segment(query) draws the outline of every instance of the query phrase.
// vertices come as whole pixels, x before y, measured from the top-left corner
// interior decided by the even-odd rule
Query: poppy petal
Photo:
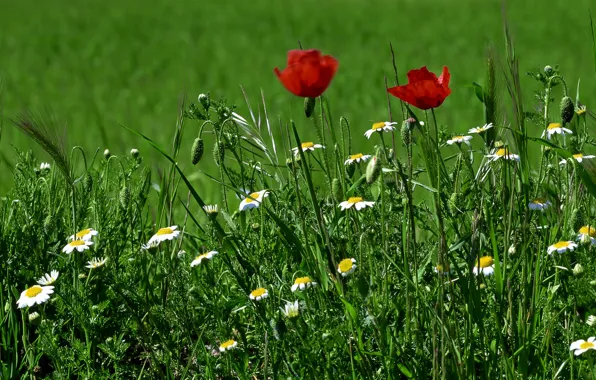
[[[448,88],[450,80],[450,74],[447,66],[444,66],[443,69],[441,76],[438,79],[438,83],[442,86],[446,88]],[[449,92],[450,94],[450,89]]]
[[[436,75],[433,73],[429,72],[429,71],[426,66],[421,67],[423,68],[411,70],[407,73],[408,81],[410,83],[427,80],[431,80],[436,81],[437,79]]]

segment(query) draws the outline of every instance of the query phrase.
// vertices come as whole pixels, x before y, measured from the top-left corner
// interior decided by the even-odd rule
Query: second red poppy
[[[329,55],[322,55],[319,50],[312,49],[310,50],[292,50],[288,52],[287,61],[287,66],[283,71],[275,68],[274,72],[286,89],[295,95],[302,97],[315,98],[319,96],[327,89],[337,70],[339,64],[335,58]]]
[[[451,93],[449,86],[450,76],[448,68],[444,65],[442,74],[438,78],[425,67],[409,71],[407,75],[408,77],[408,84],[401,86],[392,87],[387,90],[390,94],[415,107],[424,110],[439,107]]]

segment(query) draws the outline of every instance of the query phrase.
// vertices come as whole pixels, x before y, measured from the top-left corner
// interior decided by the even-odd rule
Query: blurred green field
[[[502,48],[503,38],[500,0],[343,0],[284,2],[264,1],[125,1],[103,0],[36,2],[2,0],[0,4],[0,74],[4,82],[1,174],[10,165],[14,152],[11,146],[26,148],[32,144],[8,120],[21,110],[48,108],[67,125],[69,145],[80,145],[89,150],[109,147],[114,154],[122,154],[136,146],[147,158],[151,148],[120,127],[119,123],[141,131],[163,144],[171,142],[180,97],[185,93],[192,102],[200,92],[209,92],[215,97],[225,97],[239,105],[238,113],[248,116],[239,85],[244,86],[254,105],[264,90],[270,114],[303,121],[301,100],[286,93],[273,74],[274,66],[284,67],[286,50],[296,48],[299,40],[305,48],[315,47],[340,59],[340,69],[328,93],[334,114],[347,116],[354,130],[363,131],[374,121],[386,119],[387,113],[383,77],[392,73],[389,42],[395,46],[398,68],[403,76],[408,69],[427,65],[436,72],[444,65],[451,67],[453,92],[439,112],[440,121],[454,130],[463,131],[482,122],[482,109],[468,85],[484,78],[483,59],[487,44],[491,40]],[[582,101],[590,106],[596,103],[596,89],[588,11],[590,0],[544,2],[510,1],[508,11],[522,72],[547,64],[558,65],[567,77],[573,93],[578,79],[582,79]],[[524,77],[527,105],[531,105],[531,79]],[[184,145],[189,149],[195,136],[188,131]],[[309,137],[310,124],[300,125],[305,139]],[[362,150],[373,145],[361,138]]]

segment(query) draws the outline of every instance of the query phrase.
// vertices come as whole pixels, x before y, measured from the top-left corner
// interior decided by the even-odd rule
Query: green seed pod
[[[355,171],[355,166],[354,164],[350,164],[346,166],[345,165],[346,176],[347,174],[348,178],[352,178],[353,175]]]
[[[407,120],[406,120],[402,123],[401,132],[400,130],[401,134],[402,141],[405,146],[409,145],[411,142],[411,126],[410,119]]]
[[[191,161],[193,165],[195,165],[201,160],[204,150],[204,140],[199,137],[197,137],[194,142],[192,148],[191,155],[192,159]]]
[[[87,172],[84,179],[84,188],[86,193],[88,194],[92,191],[93,187],[93,179],[89,172]]]
[[[579,230],[581,227],[585,225],[585,217],[584,212],[580,209],[574,209],[571,214],[569,220],[569,227],[570,225],[574,232],[575,231]]]
[[[317,99],[313,98],[307,97],[309,98],[305,98],[304,102],[304,106],[305,116],[309,119],[312,115],[314,111],[316,100]]]
[[[220,166],[224,159],[225,155],[225,147],[221,144],[216,141],[214,144],[213,151],[213,157],[215,162],[217,166]]]
[[[367,166],[366,173],[366,180],[369,185],[375,182],[378,178],[381,172],[381,166],[379,160],[377,156],[373,156],[370,160]]]
[[[127,186],[123,186],[123,187],[120,192],[119,197],[120,204],[122,208],[123,209],[127,209],[130,201],[130,190]]]
[[[258,223],[253,223],[252,222],[251,227],[253,230],[254,231],[258,231],[260,228],[260,224]]]
[[[340,202],[343,201],[344,196],[343,195],[343,191],[340,180],[336,178],[332,180],[332,194],[336,201]]]
[[[43,227],[44,231],[48,236],[55,228],[55,223],[56,221],[54,216],[50,214],[48,214],[44,220]]]
[[[560,105],[560,112],[561,118],[563,125],[567,124],[567,123],[571,122],[572,119],[575,112],[575,108],[573,102],[573,100],[568,96],[566,96],[562,98]]]

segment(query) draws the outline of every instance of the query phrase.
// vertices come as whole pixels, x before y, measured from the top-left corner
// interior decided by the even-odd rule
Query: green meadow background
[[[315,133],[302,115],[302,100],[287,93],[273,74],[273,67],[285,67],[286,51],[298,46],[299,40],[305,48],[317,48],[340,59],[340,68],[327,94],[335,116],[344,115],[349,119],[355,136],[363,133],[373,121],[384,120],[388,117],[383,75],[393,76],[389,42],[394,44],[398,69],[403,79],[407,70],[425,65],[437,73],[446,64],[452,73],[452,93],[438,113],[438,120],[456,133],[482,123],[482,109],[469,86],[473,82],[482,83],[484,76],[484,58],[488,42],[494,41],[500,53],[504,53],[501,2],[496,0],[382,0],[218,1],[92,0],[16,1],[0,0],[0,73],[3,83],[0,176],[0,193],[8,189],[8,171],[14,160],[14,146],[23,149],[31,146],[31,142],[11,125],[10,119],[20,111],[47,109],[66,127],[68,146],[79,145],[90,151],[108,148],[116,155],[124,154],[134,147],[138,148],[146,159],[158,158],[148,145],[122,128],[122,124],[140,131],[164,145],[171,142],[180,99],[184,95],[192,102],[200,92],[210,92],[213,97],[225,97],[236,104],[241,115],[249,117],[239,85],[243,86],[255,107],[263,90],[270,116],[296,119],[304,140],[315,139]],[[508,15],[522,72],[548,65],[559,65],[568,80],[573,97],[580,77],[583,103],[593,107],[596,102],[596,86],[588,10],[591,0],[549,1],[544,2],[515,0],[508,3]],[[532,105],[532,79],[524,76],[522,80],[528,107]],[[189,123],[185,133],[184,149],[190,150],[196,125]],[[361,137],[354,144],[364,151],[372,149],[373,143]]]

